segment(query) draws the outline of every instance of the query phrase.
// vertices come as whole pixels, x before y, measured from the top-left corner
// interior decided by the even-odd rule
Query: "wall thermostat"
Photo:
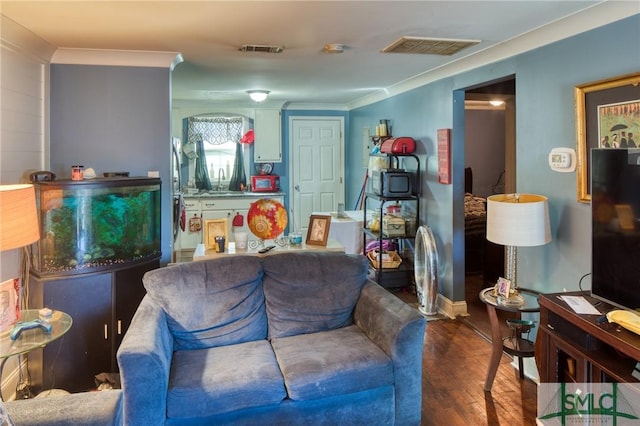
[[[560,148],[553,148],[549,154],[549,158],[548,159],[550,168],[554,171],[561,172],[571,172],[575,171],[576,165],[576,151],[572,148],[558,147]]]

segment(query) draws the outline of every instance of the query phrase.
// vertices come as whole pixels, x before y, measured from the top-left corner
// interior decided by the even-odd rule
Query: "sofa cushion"
[[[352,313],[366,279],[368,266],[365,256],[331,252],[310,253],[306,252],[276,254],[265,257],[263,261],[264,275],[264,289],[268,320],[268,330],[269,338],[282,337],[304,333],[312,333],[340,328],[352,324]]]
[[[343,395],[394,384],[394,371],[391,359],[356,326],[352,325],[337,330],[272,339],[272,344],[282,373],[289,398],[293,400],[309,400],[338,395]]]
[[[205,348],[233,344],[265,338],[267,330],[262,281],[263,272],[260,259],[253,256],[232,256],[175,265],[147,272],[143,278],[143,282],[148,294],[166,313],[169,328],[174,337],[177,350]]]
[[[179,418],[202,417],[254,407],[280,403],[286,396],[283,379],[270,344],[265,340],[261,340],[234,345],[206,349],[181,351],[175,352],[172,362],[167,399],[167,418]]]

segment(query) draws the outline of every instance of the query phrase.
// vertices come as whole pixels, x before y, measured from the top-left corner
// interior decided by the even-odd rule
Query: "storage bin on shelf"
[[[367,255],[373,266],[377,269],[394,269],[399,267],[402,262],[401,258],[396,251],[386,251],[382,253],[382,266],[379,265],[380,255],[377,250],[373,250],[369,251]]]
[[[384,214],[382,222],[382,231],[383,235],[388,237],[405,236],[405,220],[400,217],[388,214]]]

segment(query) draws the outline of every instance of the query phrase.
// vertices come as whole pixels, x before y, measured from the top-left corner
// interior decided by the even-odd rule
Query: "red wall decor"
[[[451,184],[451,167],[450,144],[451,129],[438,129],[437,132],[438,166],[438,182],[444,184]]]

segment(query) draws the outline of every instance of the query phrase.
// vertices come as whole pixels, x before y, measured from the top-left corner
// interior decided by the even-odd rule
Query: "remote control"
[[[260,254],[266,253],[271,250],[275,248],[277,246],[273,245],[270,245],[272,246],[268,246],[258,251],[258,253],[262,253]]]
[[[19,322],[15,325],[10,333],[11,340],[15,340],[18,339],[22,332],[29,329],[40,328],[47,333],[50,333],[52,330],[52,326],[49,322],[43,321],[39,319],[35,319],[35,320],[23,322]]]

